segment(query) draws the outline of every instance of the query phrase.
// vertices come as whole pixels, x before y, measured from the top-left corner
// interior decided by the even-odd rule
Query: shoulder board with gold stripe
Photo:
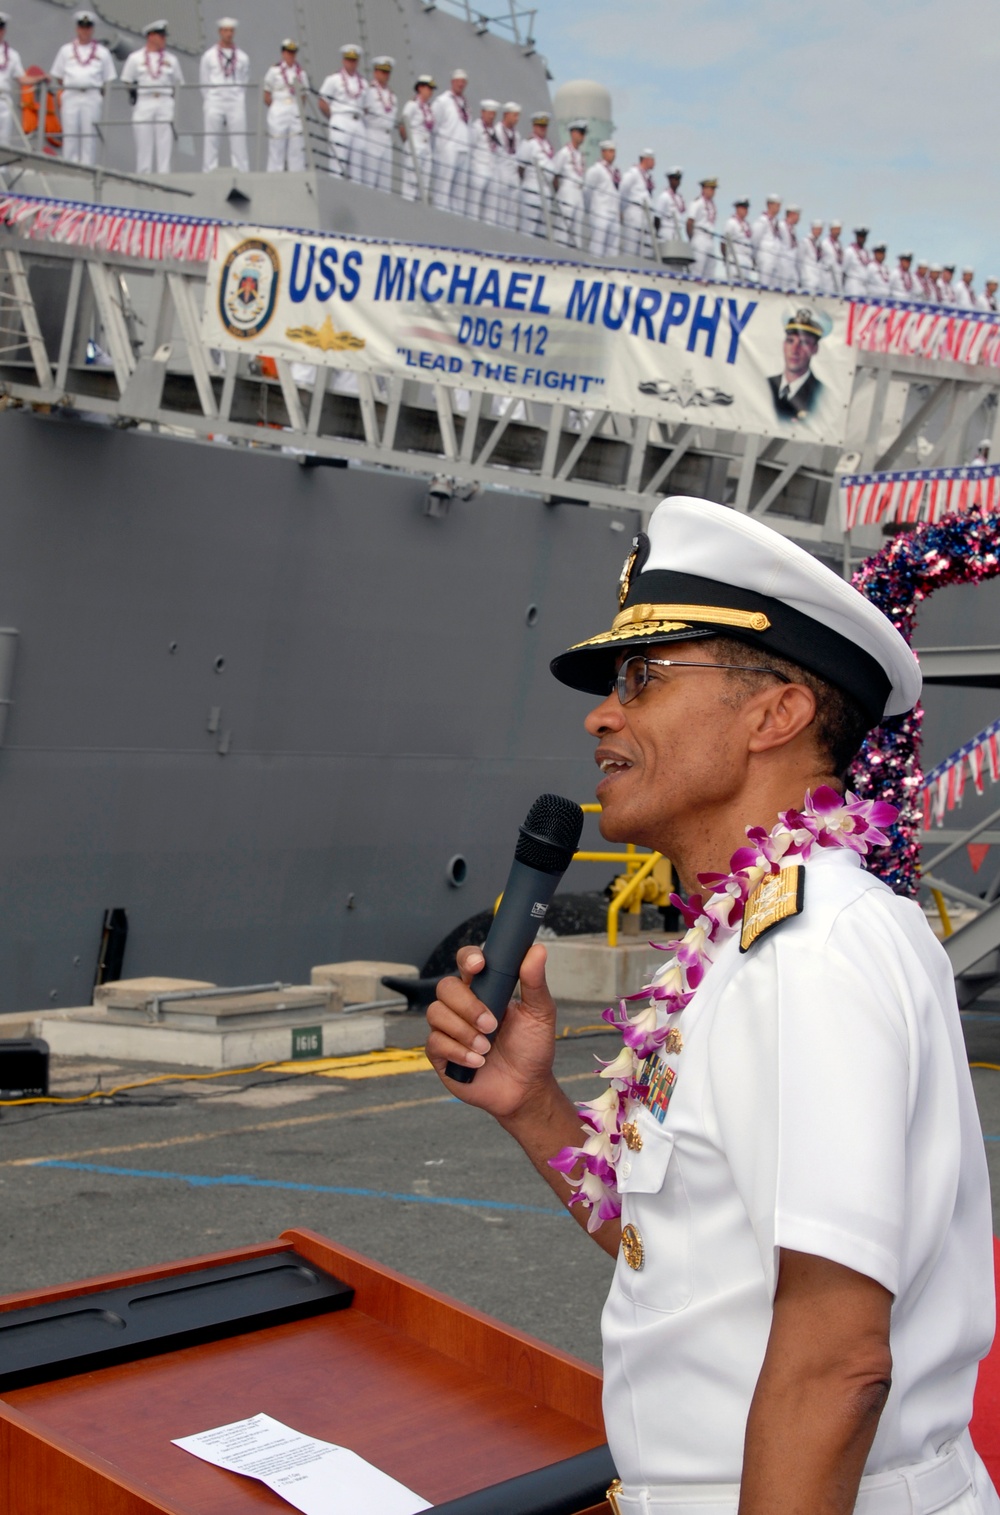
[[[805,870],[799,863],[785,865],[777,874],[767,876],[747,900],[741,929],[740,952],[745,953],[764,934],[784,921],[802,912],[804,898]]]

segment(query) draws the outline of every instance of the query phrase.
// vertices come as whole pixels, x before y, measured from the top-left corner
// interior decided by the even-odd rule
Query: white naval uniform
[[[734,214],[727,220],[724,233],[727,252],[727,263],[729,275],[743,282],[756,282],[756,275],[754,265],[752,242],[752,229],[748,218],[741,219]]]
[[[20,82],[24,74],[24,68],[19,53],[5,42],[0,45],[0,145],[9,145],[12,139],[14,119],[20,120]],[[12,98],[16,89],[19,94],[16,106]]]
[[[786,290],[796,290],[800,287],[799,246],[796,232],[785,220],[777,225],[778,249],[774,279]]]
[[[434,127],[434,163],[435,173],[434,204],[438,208],[462,215],[466,214],[471,137],[468,105],[463,96],[459,96],[448,90],[435,98],[433,103]]]
[[[590,237],[590,251],[605,256],[617,256],[620,250],[620,172],[617,167],[601,158],[590,167],[585,174],[584,189]]]
[[[915,903],[896,896],[845,850],[816,850],[805,868],[803,911],[766,933],[741,955],[738,934],[725,942],[688,1008],[671,1019],[683,1036],[683,1050],[663,1059],[677,1074],[663,1120],[633,1103],[628,1114],[641,1135],[641,1150],[621,1149],[618,1169],[624,1224],[636,1227],[645,1255],[635,1272],[620,1253],[603,1317],[604,1416],[610,1450],[623,1485],[622,1515],[736,1515],[747,1415],[767,1348],[780,1248],[820,1256],[874,1279],[894,1296],[891,1328],[892,1384],[866,1465],[859,1511],[1000,1512],[1000,1502],[967,1436],[979,1359],[990,1349],[995,1312],[989,1179],[949,962]],[[947,1496],[936,1502],[909,1502],[906,1481],[895,1470],[932,1461],[952,1446],[959,1447],[933,1475]]]
[[[655,209],[660,219],[659,241],[686,241],[687,204],[684,197],[679,191],[675,191],[668,185],[662,192],[655,203]]]
[[[330,174],[365,183],[366,161],[365,128],[363,118],[363,99],[368,86],[360,71],[352,75],[342,68],[324,79],[319,92],[330,108],[328,131],[331,153],[328,166]]]
[[[403,148],[403,162],[404,166],[402,192],[404,199],[411,201],[425,197],[429,203],[432,185],[434,117],[430,102],[423,103],[415,96],[402,107],[402,119],[407,135]]]
[[[246,91],[250,69],[248,54],[237,48],[224,48],[218,43],[203,54],[200,64],[199,75],[202,91],[204,125],[203,154],[203,172],[210,172],[218,167],[220,136],[228,130],[232,168],[247,173],[249,166],[246,130]]]
[[[916,275],[910,270],[904,271],[898,266],[890,273],[889,286],[889,294],[896,299],[910,301],[918,300],[923,297],[919,282]]]
[[[370,187],[389,193],[392,189],[393,143],[398,117],[398,102],[395,93],[390,88],[383,88],[373,80],[368,85],[362,96],[362,145],[363,161],[361,179]]]
[[[845,249],[843,268],[843,295],[857,297],[867,294],[868,282],[868,269],[873,257],[870,252],[856,243],[852,243]]]
[[[497,124],[487,128],[480,117],[471,123],[470,136],[471,141],[470,172],[466,214],[489,224],[498,224],[499,208],[498,162],[500,149]]]
[[[823,239],[822,245],[825,269],[830,293],[839,294],[843,292],[843,277],[844,249],[839,239],[835,240],[829,235]]]
[[[521,138],[517,128],[506,128],[501,121],[495,128],[500,148],[497,165],[497,183],[498,215],[500,224],[515,229],[519,226],[521,169],[520,162],[520,148]]]
[[[957,304],[956,300],[954,279],[945,282],[943,278],[939,281],[938,288],[938,300],[942,305],[953,306]]]
[[[867,292],[870,298],[883,299],[890,297],[891,271],[884,259],[881,264],[873,258],[867,269]]]
[[[800,283],[803,290],[810,294],[828,294],[833,292],[824,259],[823,244],[818,242],[811,234],[800,243]]]
[[[559,180],[556,195],[557,209],[555,233],[556,240],[566,245],[580,247],[584,245],[583,230],[584,206],[584,181],[586,165],[582,152],[568,143],[556,152],[552,164],[553,176]]]
[[[170,172],[174,133],[173,126],[175,105],[174,87],[184,84],[182,69],[176,55],[166,49],[154,53],[142,48],[129,55],[122,69],[121,81],[137,90],[138,98],[132,112],[132,121],[136,150],[136,171],[140,176],[153,171],[161,174]]]
[[[780,240],[777,215],[773,219],[764,212],[754,221],[752,237],[758,272],[761,282],[766,284],[774,282],[780,253]]]
[[[955,305],[959,307],[972,310],[977,309],[976,298],[974,292],[962,279],[957,284],[953,282],[952,286],[955,292]]]
[[[97,42],[83,44],[75,40],[60,47],[50,71],[51,75],[61,82],[60,115],[62,130],[62,156],[68,161],[91,165],[96,163],[98,134],[105,85],[117,77],[113,60],[107,47]]]
[[[263,81],[264,91],[272,97],[267,114],[268,148],[267,172],[302,171],[305,167],[305,153],[302,116],[299,104],[300,94],[309,89],[309,80],[305,72],[297,62],[289,66],[282,61],[268,68]]]
[[[543,204],[551,206],[553,146],[547,137],[541,138],[533,134],[522,139],[519,152],[523,175],[521,183],[521,230],[529,235],[545,237],[552,217],[547,220]]]
[[[713,280],[716,276],[717,264],[713,236],[717,213],[717,209],[714,199],[708,201],[700,195],[692,204],[689,217],[693,222],[691,243],[694,259],[690,271],[693,277]]]
[[[630,256],[649,255],[652,250],[650,244],[654,180],[651,173],[645,172],[637,165],[633,165],[622,174],[620,189],[621,217],[622,222],[621,251]]]

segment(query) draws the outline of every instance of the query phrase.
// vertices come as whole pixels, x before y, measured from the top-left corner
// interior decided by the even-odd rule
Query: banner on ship
[[[720,289],[654,272],[633,272],[413,246],[235,227],[219,229],[207,281],[203,334],[208,345],[304,362],[504,393],[514,397],[793,439],[842,446],[857,357],[847,342],[845,304],[750,289]]]

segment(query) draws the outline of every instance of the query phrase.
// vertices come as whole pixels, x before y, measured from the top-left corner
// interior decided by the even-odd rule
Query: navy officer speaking
[[[600,770],[601,834],[658,849],[672,860],[686,893],[683,938],[642,997],[609,1013],[624,1041],[603,1072],[604,1094],[577,1111],[553,1078],[555,1007],[545,985],[545,948],[533,945],[521,969],[521,994],[499,1027],[474,993],[483,953],[466,947],[429,1011],[428,1054],[450,1092],[499,1120],[594,1240],[618,1260],[603,1316],[605,1429],[619,1476],[608,1497],[619,1515],[975,1515],[1000,1505],[968,1434],[978,1363],[993,1339],[994,1303],[989,1182],[949,964],[916,903],[898,897],[862,866],[894,811],[846,793],[842,776],[869,728],[915,706],[921,679],[914,656],[888,619],[819,561],[749,516],[705,501],[674,497],[659,504],[625,564],[613,624],[553,660],[555,677],[599,700],[585,719]],[[469,1085],[445,1079],[448,1059],[478,1070]]]

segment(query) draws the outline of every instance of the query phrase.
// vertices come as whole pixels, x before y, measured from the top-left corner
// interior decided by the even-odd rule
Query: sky
[[[976,287],[1000,268],[1000,201],[997,166],[1000,143],[1000,0],[746,0],[537,0],[536,39],[554,77],[552,89],[572,79],[595,78],[611,90],[620,164],[633,163],[641,146],[657,147],[656,180],[674,162],[685,166],[684,190],[691,202],[701,175],[718,175],[717,199],[727,213],[737,194],[750,195],[753,218],[774,189],[803,208],[803,218],[840,216],[846,229],[864,223],[872,229],[868,244],[885,239],[893,265],[900,250],[976,268]]]

